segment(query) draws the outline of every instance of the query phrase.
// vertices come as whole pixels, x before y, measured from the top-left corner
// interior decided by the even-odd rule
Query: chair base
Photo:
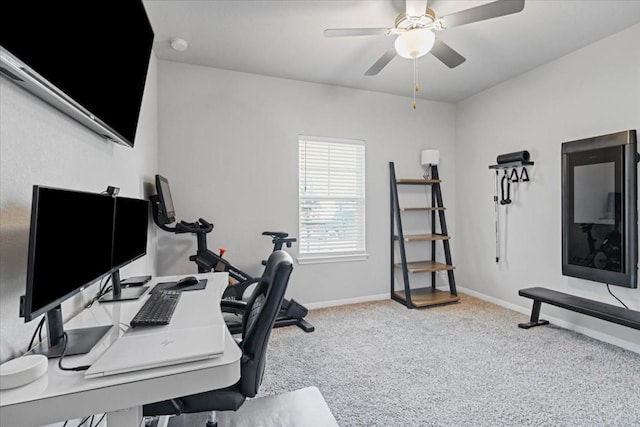
[[[218,419],[217,415],[215,411],[210,411],[208,414],[207,421],[205,427],[218,427]]]

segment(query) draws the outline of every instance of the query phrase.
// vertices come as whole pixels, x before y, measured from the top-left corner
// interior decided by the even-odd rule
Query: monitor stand
[[[99,299],[99,302],[114,302],[131,300],[135,300],[141,297],[146,291],[149,287],[148,286],[130,287],[125,288],[121,287],[119,271],[118,269],[117,271],[113,272],[111,278],[113,290],[110,294],[105,295]]]
[[[108,325],[86,328],[73,329],[65,331],[63,327],[61,311],[61,307],[59,305],[46,313],[47,332],[48,338],[35,348],[31,350],[30,354],[42,354],[50,358],[60,357],[64,351],[65,356],[77,355],[89,353],[94,346],[103,338],[112,327],[112,325]],[[66,351],[65,348],[65,339],[62,335],[67,334]]]

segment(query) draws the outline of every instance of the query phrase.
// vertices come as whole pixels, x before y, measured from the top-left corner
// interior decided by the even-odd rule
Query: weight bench
[[[520,290],[519,295],[523,297],[533,299],[533,306],[530,321],[525,323],[518,324],[519,328],[527,329],[537,326],[549,324],[547,320],[539,319],[541,303],[545,303],[621,325],[640,330],[640,312],[623,308],[609,304],[580,297],[540,287],[534,287]]]

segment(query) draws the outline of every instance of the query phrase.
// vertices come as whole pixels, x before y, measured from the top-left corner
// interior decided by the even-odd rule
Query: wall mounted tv
[[[638,247],[637,176],[637,134],[635,130],[622,132],[562,143],[562,271],[564,275],[637,289]]]
[[[0,74],[26,89],[97,133],[114,142],[133,147],[154,36],[150,23],[141,0],[101,2],[6,2],[2,8],[2,24],[0,28]]]

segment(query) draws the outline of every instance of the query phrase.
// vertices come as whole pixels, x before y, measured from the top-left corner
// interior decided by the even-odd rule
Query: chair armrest
[[[229,313],[232,317],[225,316],[225,323],[231,334],[233,335],[242,334],[242,318],[246,311],[246,302],[242,301],[232,300],[221,300],[221,309],[222,313]]]
[[[224,312],[242,314],[246,309],[246,305],[247,305],[245,301],[231,300],[221,300],[221,311]]]

